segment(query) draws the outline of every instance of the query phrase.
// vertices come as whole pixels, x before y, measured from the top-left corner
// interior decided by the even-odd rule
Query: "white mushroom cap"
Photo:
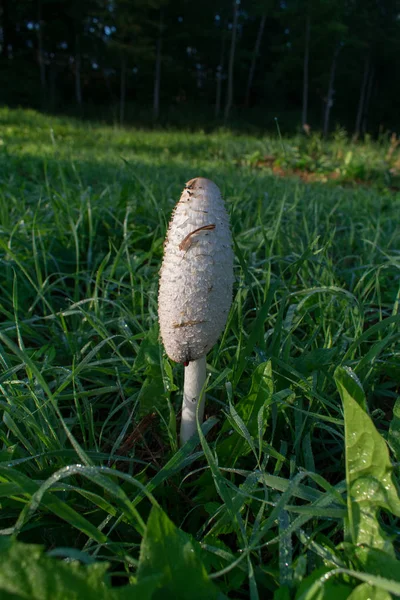
[[[170,222],[165,244],[164,257],[160,273],[158,308],[161,336],[168,356],[174,361],[185,363],[195,360],[205,355],[214,345],[225,326],[232,299],[233,271],[233,260],[232,241],[229,225],[229,220],[219,188],[210,180],[203,178],[195,178],[188,182],[174,211]]]

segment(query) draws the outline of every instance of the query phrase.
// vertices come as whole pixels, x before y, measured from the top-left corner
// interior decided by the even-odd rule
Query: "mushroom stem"
[[[204,389],[206,380],[206,356],[200,358],[192,361],[184,368],[184,387],[182,413],[180,435],[180,442],[182,446],[197,432],[196,414],[198,409],[198,414],[199,422],[202,423],[204,413],[205,397],[205,393]]]

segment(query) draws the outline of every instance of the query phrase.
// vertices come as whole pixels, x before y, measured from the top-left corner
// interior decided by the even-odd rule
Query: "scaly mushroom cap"
[[[185,363],[195,360],[205,355],[214,345],[225,326],[232,299],[233,269],[233,258],[232,243],[228,217],[219,188],[210,180],[203,178],[196,178],[189,181],[186,185],[172,215],[165,243],[163,261],[160,273],[158,309],[161,336],[168,356],[174,361]]]

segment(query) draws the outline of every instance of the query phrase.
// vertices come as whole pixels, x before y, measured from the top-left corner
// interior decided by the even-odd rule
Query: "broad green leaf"
[[[252,378],[252,383],[249,395],[238,403],[235,408],[251,433],[256,433],[256,421],[258,413],[261,407],[267,404],[271,400],[273,392],[272,363],[269,361],[260,365],[254,370]]]
[[[147,377],[141,387],[139,395],[140,406],[138,416],[142,417],[157,410],[164,414],[168,412],[167,397],[165,390],[161,371],[159,367],[151,366],[146,369],[146,373]]]
[[[381,550],[365,547],[354,547],[352,554],[354,556],[354,560],[357,561],[365,572],[382,577],[400,582],[400,561],[390,556],[385,552]]]
[[[155,578],[146,578],[139,584],[126,586],[112,589],[107,579],[108,563],[99,563],[83,566],[76,561],[66,562],[46,556],[40,546],[24,544],[7,539],[3,539],[0,548],[1,563],[0,576],[0,596],[2,600],[128,600],[136,597],[142,600],[151,600],[153,592],[158,582]]]
[[[347,600],[391,600],[391,595],[386,591],[378,588],[367,583],[362,583],[355,588],[353,592],[349,595]]]
[[[367,546],[383,550],[394,557],[394,551],[391,541],[380,526],[378,519],[378,511],[381,507],[400,517],[400,500],[393,478],[393,470],[386,443],[376,429],[370,417],[359,404],[363,404],[360,389],[355,387],[355,380],[349,370],[339,367],[335,373],[335,380],[340,393],[344,409],[345,427],[346,478],[348,494],[348,523],[347,540],[357,545],[365,544]]]
[[[365,395],[362,385],[356,374],[350,368],[342,367],[335,370],[335,381],[341,395],[344,391],[352,397],[364,411],[368,411]]]
[[[190,598],[191,600],[218,599],[218,590],[210,580],[200,557],[200,551],[197,543],[193,542],[188,535],[176,527],[163,511],[157,507],[152,507],[147,524],[146,532],[141,545],[139,566],[137,576],[138,583],[150,577],[159,576],[158,590],[153,595],[154,600],[159,599],[173,598],[177,600]]]
[[[162,360],[162,364],[164,372],[164,385],[165,389],[167,392],[178,391],[179,387],[174,383],[173,370],[170,361],[166,359]]]
[[[155,322],[146,334],[140,345],[139,350],[134,362],[133,367],[134,372],[148,365],[160,365],[160,346],[158,336],[159,335],[158,328],[158,322]]]
[[[286,586],[280,586],[274,593],[273,600],[290,600],[291,596],[290,593],[290,589]]]

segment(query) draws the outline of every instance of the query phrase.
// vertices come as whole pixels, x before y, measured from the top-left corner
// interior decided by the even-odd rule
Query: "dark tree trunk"
[[[81,79],[81,64],[80,41],[78,33],[75,38],[75,93],[76,101],[80,111],[82,110],[82,106],[83,102],[82,98]]]
[[[238,8],[237,1],[235,0],[233,2],[233,15],[232,34],[228,70],[228,76],[227,99],[225,109],[224,118],[226,122],[228,120],[233,100],[233,79],[234,61],[236,41],[237,26],[238,16]]]
[[[221,107],[222,86],[223,74],[224,70],[225,52],[225,41],[226,41],[224,33],[222,35],[221,52],[220,59],[216,74],[216,90],[215,113],[215,118],[218,118],[220,113]]]
[[[365,59],[364,65],[364,69],[360,93],[357,113],[355,126],[354,137],[355,140],[359,137],[361,130],[362,123],[365,110],[366,93],[367,85],[369,77],[370,65],[370,58],[368,53]]]
[[[160,102],[160,88],[161,68],[162,46],[162,13],[160,16],[159,32],[159,36],[157,40],[156,55],[155,73],[154,82],[153,110],[153,117],[155,120],[159,118]]]
[[[42,4],[41,0],[38,0],[37,7],[38,28],[37,31],[37,56],[39,68],[41,89],[41,101],[42,109],[44,109],[46,104],[46,69],[44,57],[43,46],[43,32],[42,9]]]
[[[57,66],[54,61],[50,63],[49,70],[49,93],[50,111],[54,111],[56,107],[56,90],[57,70]]]
[[[369,112],[370,100],[372,95],[372,91],[374,86],[375,76],[375,72],[374,67],[370,64],[369,76],[366,94],[365,102],[364,107],[364,111],[361,128],[363,134],[365,134],[367,130],[367,123]]]
[[[247,83],[245,99],[245,106],[248,107],[249,103],[251,89],[253,84],[256,63],[259,53],[262,39],[265,26],[266,18],[266,14],[263,14],[260,23],[255,44]]]
[[[329,130],[329,126],[330,112],[333,105],[333,99],[335,91],[334,89],[335,77],[336,73],[337,61],[341,47],[341,43],[338,43],[335,48],[332,59],[330,74],[328,90],[326,101],[324,118],[323,135],[326,138]]]
[[[12,24],[10,20],[9,9],[9,0],[0,0],[0,6],[2,14],[2,21],[1,21],[3,40],[2,51],[1,53],[2,57],[7,59],[9,56],[8,50],[12,43]]]
[[[309,54],[310,32],[311,28],[310,23],[310,16],[308,15],[306,19],[305,38],[305,46],[303,68],[303,97],[302,120],[302,124],[303,128],[307,124],[308,102],[308,96],[309,74]]]
[[[121,62],[120,85],[120,125],[122,126],[124,122],[125,110],[126,85],[126,61],[125,54],[122,50],[121,55]]]

